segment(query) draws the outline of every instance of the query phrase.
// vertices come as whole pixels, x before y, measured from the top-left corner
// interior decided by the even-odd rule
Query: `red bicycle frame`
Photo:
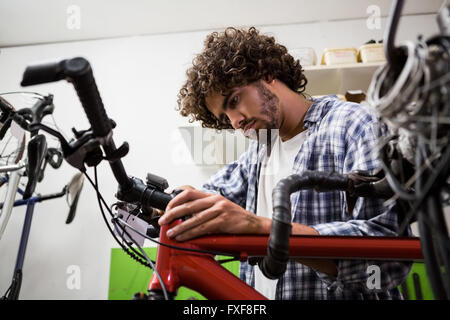
[[[266,298],[219,264],[211,254],[190,252],[159,245],[157,255],[156,268],[168,292],[176,293],[179,287],[184,286],[197,291],[209,299],[216,300],[262,300]],[[372,259],[377,260],[422,260],[423,256],[420,244],[420,239],[416,237],[372,237],[338,236],[306,236],[296,235],[290,237],[290,256],[294,258]],[[166,236],[166,231],[181,221],[176,221],[169,225],[161,226],[160,243],[185,248],[226,253],[239,256],[241,261],[245,261],[250,256],[266,256],[269,235],[227,235],[207,236],[183,242],[174,241]],[[149,290],[162,290],[161,283],[154,272],[149,285]]]

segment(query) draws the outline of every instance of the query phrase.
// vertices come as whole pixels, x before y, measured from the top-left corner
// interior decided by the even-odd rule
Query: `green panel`
[[[133,295],[138,292],[145,291],[151,277],[152,273],[150,269],[143,266],[131,258],[120,248],[113,248],[111,252],[110,279],[108,297],[109,300],[128,300],[132,299]],[[156,250],[153,248],[144,248],[144,250],[149,257],[154,261],[156,254]]]
[[[419,289],[422,294],[422,300],[434,300],[434,297],[430,283],[429,283],[424,263],[420,263],[416,262],[413,265],[409,275],[405,281],[408,296],[409,300],[417,300],[418,298],[416,293]],[[420,286],[416,288],[416,282]],[[416,278],[416,281],[413,279]],[[403,294],[403,290],[401,290]]]
[[[143,266],[131,258],[120,248],[112,248],[111,253],[110,280],[109,286],[108,299],[111,300],[130,300],[136,292],[147,292],[147,288],[152,275],[152,270]],[[180,287],[175,298],[177,300],[183,300],[192,299],[205,300],[206,298],[194,291],[184,287]],[[237,276],[239,273],[239,261],[223,263],[224,267]],[[144,248],[144,250],[151,260],[156,260],[156,248]],[[223,257],[225,260],[227,257]]]

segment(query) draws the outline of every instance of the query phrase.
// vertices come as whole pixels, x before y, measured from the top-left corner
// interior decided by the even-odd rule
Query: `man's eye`
[[[239,95],[236,95],[234,96],[230,99],[229,104],[230,107],[234,107],[238,104],[239,100]]]

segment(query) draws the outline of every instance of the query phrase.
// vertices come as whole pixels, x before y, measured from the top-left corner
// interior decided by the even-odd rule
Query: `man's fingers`
[[[195,189],[188,189],[183,191],[174,198],[169,202],[166,208],[166,211],[170,210],[175,207],[187,202],[202,198],[207,198],[205,197],[213,196],[213,194],[209,194]]]
[[[195,188],[189,185],[184,185],[179,187],[175,188],[177,189],[182,190],[195,190]],[[158,215],[161,216],[166,212],[164,210],[156,209],[155,209]]]
[[[170,210],[170,209],[188,201],[191,201],[199,198],[206,197],[204,196],[208,194],[198,190],[194,190],[186,189],[188,190],[184,190],[170,201],[166,207],[166,211]]]
[[[189,185],[184,185],[179,187],[176,189],[187,190],[195,190],[195,188]]]
[[[183,241],[187,240],[204,235],[211,234],[209,233],[217,232],[218,224],[219,222],[215,218],[220,215],[221,212],[215,208],[210,208],[195,215],[191,218],[176,226],[172,228],[168,231],[167,236],[171,238],[174,238],[178,241]]]
[[[185,190],[170,201],[166,208],[166,212],[159,221],[160,225],[166,224],[180,217],[198,212],[208,207],[212,206],[214,202],[213,198],[209,197],[212,195],[196,190]]]
[[[194,214],[213,206],[215,202],[214,199],[214,198],[208,197],[186,202],[175,207],[169,211],[166,211],[166,213],[159,221],[160,225],[163,225],[169,223],[174,220],[182,217]]]

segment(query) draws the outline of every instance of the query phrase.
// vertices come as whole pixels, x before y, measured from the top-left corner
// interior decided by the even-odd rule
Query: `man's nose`
[[[244,125],[246,117],[238,111],[236,110],[230,110],[227,114],[228,118],[229,117],[231,124],[235,129],[239,129]]]

